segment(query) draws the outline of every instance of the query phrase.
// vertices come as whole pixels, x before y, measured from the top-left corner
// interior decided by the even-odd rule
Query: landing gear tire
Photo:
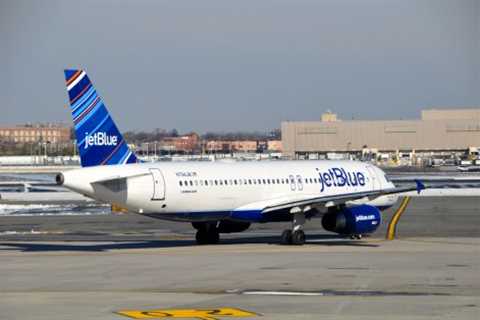
[[[208,232],[205,230],[198,230],[196,233],[196,240],[197,244],[202,245],[211,244],[215,244],[219,243],[219,239],[220,239],[218,231],[216,229],[214,230],[209,230]]]
[[[218,244],[220,239],[219,232],[216,230],[209,233],[209,243],[212,244]]]
[[[304,231],[302,230],[293,231],[291,230],[284,230],[281,237],[282,243],[282,244],[289,245],[303,245],[305,242],[306,237]]]
[[[287,229],[288,230],[284,230],[281,236],[281,240],[282,244],[287,245],[291,245],[292,243],[292,231]]]
[[[301,245],[305,244],[305,240],[306,240],[305,234],[303,230],[297,230],[292,233],[292,244],[297,245]]]

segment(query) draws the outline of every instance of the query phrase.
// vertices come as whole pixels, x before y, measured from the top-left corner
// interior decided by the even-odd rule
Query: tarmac
[[[349,240],[320,230],[320,219],[313,219],[307,225],[307,244],[301,247],[280,245],[279,235],[286,224],[257,225],[245,233],[225,235],[220,245],[196,246],[193,240],[194,230],[187,224],[161,221],[131,214],[86,216],[0,217],[0,319],[170,319],[174,318],[197,319],[328,319],[480,319],[480,201],[474,197],[414,198],[397,226],[397,240],[385,241],[386,226],[396,208],[386,211],[381,229],[374,236],[360,240]]]

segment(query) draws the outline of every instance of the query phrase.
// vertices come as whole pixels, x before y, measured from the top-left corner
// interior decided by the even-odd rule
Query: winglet
[[[417,193],[420,194],[421,191],[427,188],[425,186],[420,180],[416,179],[415,180]]]

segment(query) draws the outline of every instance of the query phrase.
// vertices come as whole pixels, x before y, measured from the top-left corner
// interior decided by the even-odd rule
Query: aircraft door
[[[302,177],[299,175],[296,176],[297,180],[297,187],[299,191],[302,191],[303,189],[303,184]]]
[[[288,178],[290,185],[291,191],[295,191],[296,189],[295,177],[293,175],[289,175],[289,180]]]
[[[371,180],[372,188],[374,190],[380,189],[380,182],[377,176],[376,171],[372,166],[368,165],[366,166],[369,176],[369,180]]]
[[[165,181],[162,173],[160,169],[154,169],[152,168],[148,170],[151,172],[153,181],[153,194],[151,200],[164,200],[165,198]]]

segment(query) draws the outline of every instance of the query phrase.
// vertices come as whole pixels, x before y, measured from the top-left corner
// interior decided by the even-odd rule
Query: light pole
[[[47,151],[47,145],[48,141],[43,143],[44,147],[44,165],[47,165],[47,156],[48,158]]]

